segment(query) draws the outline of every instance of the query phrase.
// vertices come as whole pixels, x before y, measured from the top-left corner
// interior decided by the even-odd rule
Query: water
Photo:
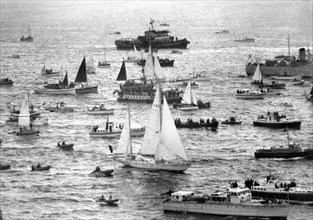
[[[266,58],[288,53],[287,34],[291,36],[291,54],[297,54],[298,47],[307,47],[312,41],[312,2],[306,1],[287,2],[281,1],[164,2],[98,2],[94,1],[82,2],[59,1],[55,2],[1,2],[1,77],[11,77],[14,81],[14,87],[1,89],[1,137],[3,141],[0,150],[1,163],[10,163],[12,167],[7,171],[1,171],[0,181],[1,191],[0,204],[4,219],[203,219],[208,217],[199,215],[163,213],[160,194],[172,187],[176,190],[193,190],[199,192],[208,192],[227,185],[230,180],[242,182],[246,177],[265,178],[270,172],[285,180],[295,180],[301,186],[313,186],[312,161],[298,159],[290,160],[256,160],[252,154],[258,148],[286,144],[286,132],[256,127],[252,125],[253,118],[268,111],[277,111],[302,120],[301,130],[289,131],[290,136],[309,147],[313,145],[313,117],[312,104],[305,100],[303,93],[311,88],[293,86],[289,83],[281,96],[255,101],[243,101],[232,97],[237,89],[250,87],[250,79],[236,77],[245,71],[245,63],[249,54]],[[203,129],[179,130],[186,153],[193,165],[183,174],[173,174],[165,172],[153,172],[124,168],[110,159],[108,145],[116,146],[118,140],[92,139],[88,134],[94,125],[105,123],[107,117],[86,115],[86,106],[102,101],[109,107],[118,108],[109,120],[124,122],[126,111],[123,103],[117,103],[113,91],[119,86],[112,81],[117,77],[122,58],[131,55],[129,51],[116,50],[114,40],[121,37],[135,37],[147,30],[150,17],[156,20],[155,27],[166,19],[173,35],[179,38],[185,37],[192,42],[182,54],[170,54],[170,50],[160,50],[158,55],[175,59],[174,68],[163,68],[164,76],[187,76],[193,72],[211,75],[210,81],[199,83],[198,98],[211,101],[211,109],[188,113],[172,110],[172,116],[186,120],[189,116],[196,120],[202,117],[216,117],[219,121],[235,115],[244,122],[239,126],[220,125],[217,132]],[[111,69],[97,69],[97,75],[88,75],[89,83],[99,85],[99,94],[61,97],[33,94],[34,80],[45,81],[39,74],[43,65],[54,69],[67,68],[70,82],[74,80],[83,56],[93,56],[94,60],[104,60],[103,49],[108,61],[112,61]],[[19,106],[26,89],[31,92],[31,101],[38,106],[44,102],[52,103],[62,101],[75,107],[75,113],[45,113],[50,120],[50,125],[39,127],[40,136],[35,138],[19,137],[8,133],[16,128],[4,123],[7,118],[9,102],[14,102]],[[133,123],[144,125],[148,117],[150,104],[130,104]],[[288,219],[313,219],[312,207],[302,206],[291,206]],[[99,206],[94,199],[102,194],[107,197],[111,194],[120,198],[119,207]],[[112,178],[95,178],[87,175],[97,166],[103,168],[116,167]],[[74,152],[69,153],[57,150],[57,142],[62,140],[74,143]],[[34,39],[32,43],[20,43],[21,29],[25,31],[29,24]],[[30,166],[39,163],[53,166],[49,172],[30,172]],[[135,64],[126,64],[128,75],[139,76],[142,69]],[[256,38],[255,43],[238,43],[233,41],[244,36]],[[222,29],[230,29],[230,34],[214,34]],[[13,54],[20,54],[20,59],[5,58]],[[141,138],[134,140],[136,146],[140,145]],[[110,34],[119,30],[121,35]],[[225,217],[214,217],[214,219],[225,219]]]

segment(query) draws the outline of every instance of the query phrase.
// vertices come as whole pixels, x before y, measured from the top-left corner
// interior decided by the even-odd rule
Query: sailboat
[[[189,79],[188,84],[184,93],[183,100],[182,98],[182,103],[176,106],[179,109],[187,111],[191,110],[195,110],[199,109],[199,107],[197,103],[197,99],[196,98],[195,93],[192,92],[191,83],[191,79],[190,81]]]
[[[252,78],[253,82],[250,83],[252,84],[260,84],[262,81],[262,74],[260,70],[260,65],[259,62]]]
[[[94,93],[98,93],[98,85],[94,86],[88,85],[87,81],[87,77],[86,62],[85,57],[84,57],[80,66],[74,82],[75,82],[76,86],[76,94],[81,94]]]
[[[35,93],[40,94],[44,94],[63,95],[75,95],[76,93],[76,91],[73,84],[71,83],[69,86],[68,81],[68,75],[66,71],[66,74],[63,80],[63,82],[60,81],[58,84],[48,84],[46,85],[42,88],[38,88],[34,90]]]
[[[125,63],[124,60],[121,67],[117,78],[116,81],[125,81],[127,80],[127,76],[126,71]]]
[[[90,60],[89,61],[88,63],[87,61],[86,68],[86,72],[89,74],[96,74],[96,67],[94,65],[94,61],[92,56]]]
[[[24,98],[20,111],[18,119],[18,124],[20,128],[20,130],[16,132],[16,135],[21,136],[31,135],[35,135],[41,133],[37,130],[33,130],[32,127],[32,125],[30,121],[29,101],[29,95],[27,92],[27,98]]]
[[[54,71],[51,69],[46,69],[46,68],[45,64],[41,70],[41,75],[49,76],[53,76],[61,74],[60,73],[60,71]]]
[[[24,36],[24,33],[22,29],[22,37],[19,39],[22,41],[28,42],[32,42],[33,41],[33,37],[31,36],[31,32],[29,26],[28,29],[28,35],[26,36]]]
[[[98,63],[98,67],[101,68],[108,68],[112,65],[111,64],[107,62],[106,57],[106,55],[104,51],[105,61],[101,62],[100,60]]]
[[[133,152],[130,126],[130,112],[128,107],[127,119],[124,125],[117,149],[114,155],[115,160],[127,166],[143,169],[158,171],[162,170],[169,171],[182,172],[188,169],[190,165],[184,150],[183,146],[176,128],[165,97],[163,99],[163,110],[161,106],[161,90],[159,82],[157,85],[157,90],[154,99],[145,133],[141,147],[141,152],[137,154]]]
[[[124,62],[137,62],[143,60],[142,56],[142,54],[140,58],[139,53],[137,50],[135,45],[134,44],[133,53],[135,55],[131,56],[128,56],[127,59],[123,59]]]

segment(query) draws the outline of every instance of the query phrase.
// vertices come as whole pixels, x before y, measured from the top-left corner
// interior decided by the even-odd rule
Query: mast
[[[133,156],[132,145],[131,133],[131,129],[130,114],[130,105],[128,102],[128,116],[129,130],[129,141],[130,151],[130,155]]]
[[[290,67],[291,63],[290,52],[290,37],[288,34],[288,55],[289,59],[288,66],[288,75],[290,75]]]

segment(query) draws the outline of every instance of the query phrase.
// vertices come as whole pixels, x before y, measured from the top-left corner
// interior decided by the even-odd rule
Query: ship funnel
[[[300,62],[302,62],[306,61],[306,55],[305,48],[300,48],[299,51],[299,58]]]

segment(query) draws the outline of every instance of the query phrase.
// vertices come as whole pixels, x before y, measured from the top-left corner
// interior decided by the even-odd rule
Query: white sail
[[[262,74],[261,73],[259,64],[258,64],[256,69],[252,78],[252,80],[257,81],[259,81],[259,83],[262,79]]]
[[[156,150],[159,143],[159,134],[161,129],[160,126],[160,113],[161,115],[160,108],[160,102],[161,104],[160,95],[160,86],[161,85],[157,84],[157,89],[153,104],[152,105],[146,127],[145,133],[142,144],[141,149],[141,154],[144,155],[155,155]]]
[[[128,108],[127,115],[122,131],[118,144],[118,146],[115,153],[118,154],[127,154],[131,152],[131,146],[130,129],[130,115],[129,110]]]
[[[192,104],[192,97],[191,86],[191,82],[189,81],[184,93],[183,100],[184,103],[188,104]]]
[[[153,61],[153,57],[152,54],[148,54],[148,56],[147,56],[144,68],[144,74],[146,78],[153,78],[155,77],[155,73]]]
[[[27,96],[26,98],[24,98],[20,111],[18,121],[18,125],[22,127],[29,127],[30,125],[30,119],[29,104]]]
[[[197,100],[196,96],[194,92],[192,92],[192,103],[195,105],[197,105]]]
[[[154,58],[154,69],[155,77],[159,78],[160,76],[161,78],[162,72],[161,66],[157,57],[155,55]]]
[[[138,59],[140,58],[140,57],[135,45],[134,46],[134,57]]]
[[[44,74],[46,73],[46,69],[45,64],[41,70],[41,73]]]
[[[178,159],[182,159],[187,160],[187,156],[186,155],[174,122],[167,103],[165,96],[164,95],[164,99],[162,119],[162,127],[160,135],[160,142],[156,152],[155,158],[158,160],[164,160],[168,161]]]

